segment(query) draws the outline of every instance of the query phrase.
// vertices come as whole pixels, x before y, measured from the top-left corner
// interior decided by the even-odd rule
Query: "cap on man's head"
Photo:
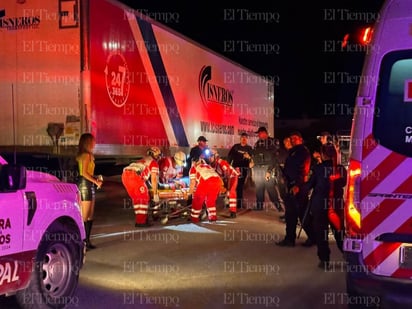
[[[197,140],[197,142],[204,141],[202,142],[207,142],[208,140],[203,136],[199,136]]]
[[[323,143],[333,143],[333,136],[327,131],[322,131],[319,136],[318,139]],[[326,138],[326,140],[323,139]]]
[[[241,133],[241,137],[248,137],[248,134],[246,132],[242,132],[244,133]]]
[[[298,131],[292,131],[289,135],[289,137],[293,136],[297,136],[301,138],[302,138],[302,136],[300,132]]]
[[[319,136],[331,136],[331,134],[327,131],[322,131]]]
[[[266,127],[259,127],[257,131],[255,133],[265,132],[268,133]]]

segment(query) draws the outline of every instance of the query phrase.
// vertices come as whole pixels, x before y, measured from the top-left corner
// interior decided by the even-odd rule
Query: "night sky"
[[[126,4],[145,13],[158,21],[209,48],[246,67],[275,81],[275,103],[281,119],[309,117],[326,118],[335,124],[342,122],[342,126],[349,127],[354,99],[366,49],[353,39],[350,49],[342,50],[340,44],[346,32],[356,38],[355,32],[367,25],[372,25],[379,16],[378,12],[383,0],[349,0],[319,1],[313,2],[316,6],[309,9],[300,6],[295,1],[253,1],[247,5],[234,7],[222,4],[218,7],[204,2],[195,5],[192,1],[187,7],[184,2],[169,1],[164,4],[154,1],[145,1],[121,0]],[[227,48],[230,43],[235,41],[235,50]]]

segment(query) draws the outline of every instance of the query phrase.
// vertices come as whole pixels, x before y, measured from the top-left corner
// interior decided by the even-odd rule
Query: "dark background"
[[[307,2],[287,1],[250,1],[245,4],[227,4],[223,1],[216,3],[202,2],[198,3],[170,1],[166,2],[121,0],[132,8],[141,11],[152,18],[228,58],[246,67],[275,81],[275,104],[277,111],[275,118],[275,131],[294,128],[303,129],[313,134],[325,129],[334,133],[338,131],[349,131],[353,112],[353,107],[366,49],[358,40],[361,28],[374,23],[378,19],[383,0],[345,0]],[[265,45],[273,50],[259,51],[242,49],[240,44],[256,47]],[[350,35],[350,48],[342,49],[340,45],[346,33]],[[227,50],[228,42],[237,42],[235,50]]]

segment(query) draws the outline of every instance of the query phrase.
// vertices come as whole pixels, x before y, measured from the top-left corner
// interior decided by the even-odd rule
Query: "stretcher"
[[[165,224],[171,219],[181,218],[189,220],[191,213],[192,196],[190,194],[187,199],[185,198],[186,194],[189,190],[189,177],[183,177],[173,184],[164,184],[160,183],[158,187],[159,203],[153,203],[153,192],[150,188],[151,202],[149,209],[149,216],[151,216],[152,221],[159,221],[163,224]],[[204,205],[199,217],[200,221],[206,220],[208,216],[206,206]],[[223,199],[226,195],[226,190],[223,186],[219,198]]]
[[[186,200],[185,195],[190,188],[183,188],[174,190],[168,189],[158,189],[159,200],[161,200],[157,203],[153,203],[149,209],[149,213],[151,216],[153,221],[160,221],[161,224],[165,224],[171,219],[180,218],[190,220],[192,199],[190,195]],[[205,209],[200,215],[200,219],[203,220],[207,218],[207,213]]]

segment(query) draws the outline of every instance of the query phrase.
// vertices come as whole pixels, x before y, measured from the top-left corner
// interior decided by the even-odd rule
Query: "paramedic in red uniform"
[[[183,151],[178,151],[172,156],[162,157],[159,161],[159,180],[160,184],[166,188],[173,189],[177,189],[187,187],[188,185],[187,181],[184,180],[188,178],[183,176],[183,171],[186,164],[186,155]]]
[[[229,200],[229,209],[231,218],[236,218],[237,202],[237,188],[238,178],[240,174],[239,169],[236,169],[232,166],[225,160],[220,157],[218,152],[216,149],[212,149],[210,159],[209,157],[210,164],[216,171],[222,179],[225,187],[227,191],[226,193]]]
[[[189,172],[190,183],[189,190],[186,194],[187,199],[189,195],[193,195],[191,210],[191,220],[194,224],[200,221],[199,217],[202,210],[203,202],[207,208],[209,221],[214,223],[217,219],[216,206],[217,199],[223,187],[223,181],[214,169],[202,159],[198,157],[193,157],[192,166]]]
[[[122,174],[122,182],[126,189],[133,203],[133,207],[135,215],[135,227],[141,227],[150,226],[148,219],[148,210],[150,201],[149,186],[152,188],[153,194],[153,200],[155,203],[159,202],[158,189],[158,184],[159,168],[157,160],[161,157],[161,152],[159,148],[155,147],[150,147],[147,152],[147,156],[125,168]]]

